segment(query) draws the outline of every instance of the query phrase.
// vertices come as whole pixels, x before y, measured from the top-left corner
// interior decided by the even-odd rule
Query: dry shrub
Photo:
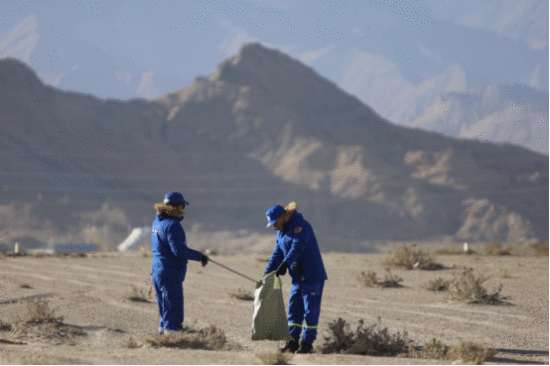
[[[497,242],[491,242],[484,245],[484,253],[487,255],[507,255],[511,254],[509,249],[504,249],[501,243]]]
[[[434,338],[429,342],[424,344],[419,352],[412,344],[409,347],[409,358],[434,359],[446,359],[446,355],[449,348],[446,345]]]
[[[21,320],[27,323],[52,323],[59,322],[63,320],[63,316],[57,317],[54,315],[55,311],[49,309],[48,302],[42,299],[33,299],[27,301],[26,314],[25,318]]]
[[[262,364],[267,365],[288,365],[291,359],[292,359],[292,355],[288,353],[283,353],[278,351],[266,350],[262,350],[255,353],[256,357],[258,357],[262,363]]]
[[[508,248],[510,255],[521,256],[539,256],[548,257],[548,242],[536,241],[526,243],[514,243],[509,245]]]
[[[0,331],[7,331],[11,330],[11,324],[8,324],[10,323],[3,321],[5,320],[0,319]]]
[[[324,354],[334,353],[349,354],[354,354],[374,356],[393,356],[407,352],[409,340],[406,332],[394,334],[390,334],[387,328],[381,329],[380,324],[376,323],[369,326],[365,327],[363,319],[360,320],[355,332],[351,331],[349,326],[341,317],[339,319],[328,324],[330,333],[325,339],[324,343],[320,351]]]
[[[24,282],[22,283],[20,283],[19,286],[20,288],[24,288],[28,289],[32,288],[28,283]]]
[[[488,347],[468,341],[449,347],[434,338],[429,342],[423,345],[419,352],[413,345],[409,345],[409,357],[412,358],[430,359],[456,361],[465,364],[482,364],[489,358],[495,355],[496,351],[488,348]]]
[[[405,243],[396,250],[390,253],[388,257],[382,262],[386,266],[398,267],[408,269],[438,270],[443,268],[443,266],[434,262],[429,252],[421,248],[418,248],[416,244],[412,244],[409,248]]]
[[[145,292],[143,289],[137,290],[136,286],[132,285],[129,293],[126,294],[124,298],[127,300],[135,302],[149,302],[149,301],[146,296]]]
[[[161,347],[187,349],[223,350],[230,350],[239,349],[239,346],[230,344],[226,341],[225,333],[211,324],[210,326],[200,329],[188,327],[184,327],[182,331],[174,334],[159,336],[155,334],[148,336],[144,341],[145,344],[156,348]]]
[[[459,361],[466,364],[481,364],[485,362],[488,358],[493,357],[496,353],[496,351],[488,348],[488,347],[468,341],[464,341],[457,345],[451,346],[447,353],[447,359],[451,361]]]
[[[473,268],[466,268],[461,274],[460,276],[455,276],[448,286],[449,300],[469,303],[493,305],[503,304],[506,297],[502,297],[500,293],[502,286],[501,284],[494,293],[490,293],[481,285],[490,278],[482,276],[476,277],[473,272]]]
[[[42,251],[38,251],[33,253],[32,252],[31,257],[36,258],[44,258],[49,256],[48,254]]]
[[[433,292],[440,291],[447,291],[449,287],[450,283],[450,281],[449,280],[445,280],[440,277],[434,280],[429,281],[423,285],[421,287],[429,291],[435,291]]]
[[[121,345],[122,347],[131,349],[140,348],[141,346],[134,340],[132,336],[129,336]]]
[[[370,270],[365,273],[366,272],[362,271],[357,276],[357,280],[361,282],[363,286],[368,287],[373,287],[377,285],[378,283],[378,277],[376,273],[376,272]]]
[[[444,255],[456,255],[465,254],[464,250],[459,248],[451,247],[448,247],[444,248],[440,248],[435,250],[435,254]]]
[[[26,314],[22,317],[18,315],[10,327],[11,331],[10,338],[17,339],[42,339],[54,344],[59,344],[66,343],[70,345],[76,345],[76,336],[83,336],[86,334],[79,327],[65,324],[62,322],[63,316],[56,317],[53,310],[50,310],[47,301],[40,299],[27,300]]]
[[[549,255],[549,241],[545,242],[537,241],[538,242],[534,242],[529,245],[532,250],[533,250],[535,255],[538,256],[544,256],[548,257]]]
[[[379,281],[377,274],[373,271],[367,271],[367,273],[361,271],[357,278],[365,287],[373,287],[392,288],[403,287],[399,284],[404,280],[396,275],[392,275],[390,270],[386,268],[386,273],[383,281]]]
[[[252,293],[241,288],[240,287],[237,291],[231,292],[229,294],[230,297],[245,301],[252,301],[254,300],[254,296],[251,294]]]

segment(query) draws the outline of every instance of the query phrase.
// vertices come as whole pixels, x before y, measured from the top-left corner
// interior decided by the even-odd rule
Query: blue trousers
[[[312,344],[316,339],[319,320],[324,282],[308,284],[292,284],[290,294],[288,309],[288,323],[290,335],[296,339],[300,339],[304,342]]]
[[[184,302],[182,281],[183,277],[182,271],[174,270],[152,270],[152,277],[153,285],[155,292],[160,316],[159,327],[168,330],[173,330],[177,331],[182,329],[182,325],[184,318]]]

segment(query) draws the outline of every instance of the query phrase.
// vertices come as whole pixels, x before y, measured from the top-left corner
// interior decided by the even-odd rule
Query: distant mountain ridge
[[[449,136],[478,139],[488,141],[506,141],[529,148],[540,153],[548,155],[549,136],[548,92],[539,91],[529,87],[520,85],[510,86],[491,85],[477,92],[461,93],[449,93],[443,96],[407,125],[442,133]]]
[[[168,190],[180,189],[191,203],[185,223],[194,230],[237,230],[262,231],[265,225],[263,214],[270,204],[297,200],[300,210],[313,224],[325,250],[349,250],[352,243],[373,240],[417,240],[520,241],[532,239],[548,240],[548,157],[512,145],[483,144],[472,140],[457,140],[426,131],[396,126],[304,65],[282,53],[257,44],[245,45],[239,54],[224,61],[215,72],[157,100],[103,101],[90,96],[61,92],[31,78],[32,71],[14,60],[0,61],[0,116],[3,120],[0,141],[2,172],[0,183],[0,219],[8,224],[0,231],[7,242],[26,233],[46,243],[46,237],[66,240],[100,234],[115,241],[125,234],[128,225],[147,225],[153,216],[152,205]]]

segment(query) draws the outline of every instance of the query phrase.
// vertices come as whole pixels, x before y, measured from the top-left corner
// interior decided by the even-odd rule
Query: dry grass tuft
[[[396,250],[390,253],[383,262],[384,266],[398,267],[408,269],[439,270],[443,268],[443,266],[434,262],[429,252],[421,248],[418,248],[416,244],[411,245],[410,247],[404,244]]]
[[[483,250],[484,250],[484,254],[489,255],[510,255],[510,249],[504,249],[501,243],[497,242],[491,242],[486,244],[485,243]]]
[[[259,358],[263,365],[288,365],[291,359],[292,359],[292,355],[288,353],[283,353],[278,351],[266,350],[262,350],[255,353],[256,357]]]
[[[79,327],[65,324],[62,322],[63,316],[58,317],[54,315],[54,311],[49,309],[49,305],[45,300],[39,299],[27,300],[26,314],[22,317],[18,315],[15,320],[10,326],[10,338],[15,339],[40,339],[45,340],[49,343],[54,344],[61,344],[76,345],[76,337],[87,335]]]
[[[129,301],[138,302],[149,302],[149,301],[145,292],[143,289],[138,290],[136,286],[132,285],[129,293],[126,294],[124,298]],[[149,294],[149,298],[151,296],[150,292]]]
[[[433,359],[440,360],[448,360],[454,363],[459,362],[465,364],[482,364],[489,358],[493,357],[496,353],[496,351],[488,348],[488,347],[468,341],[449,347],[434,338],[429,342],[423,345],[419,352],[413,345],[409,345],[409,358]]]
[[[357,280],[361,282],[363,286],[368,287],[375,287],[378,283],[378,277],[376,273],[376,272],[370,270],[365,273],[366,272],[362,271],[357,276]]]
[[[403,286],[399,283],[403,281],[403,279],[396,275],[393,275],[389,269],[386,269],[386,273],[383,281],[379,281],[377,274],[373,271],[368,271],[366,274],[363,270],[356,278],[366,287],[396,288]]]
[[[447,353],[447,359],[451,361],[458,361],[467,364],[482,364],[489,358],[493,357],[497,352],[483,345],[478,344],[468,341],[464,341],[466,342],[462,342],[458,345],[451,346]]]
[[[7,331],[11,330],[11,324],[10,324],[6,322],[1,319],[0,320],[0,331]]]
[[[549,255],[549,241],[545,242],[537,241],[538,242],[531,243],[529,246],[536,256],[544,256],[548,257]]]
[[[134,349],[142,347],[142,345],[140,345],[136,342],[132,336],[129,336],[126,340],[122,342],[121,346],[124,348]]]
[[[147,337],[144,341],[145,344],[156,348],[163,347],[171,348],[190,349],[221,350],[236,350],[240,348],[239,346],[230,344],[227,341],[224,332],[218,329],[212,325],[202,329],[187,327],[177,334],[173,334],[160,336],[153,334]]]
[[[26,314],[25,318],[21,320],[27,323],[50,323],[60,322],[64,319],[62,316],[58,317],[55,316],[54,311],[49,309],[48,302],[42,299],[33,299],[27,301]]]
[[[446,359],[446,355],[449,348],[444,344],[435,338],[434,337],[431,341],[423,345],[420,351],[416,350],[416,348],[411,344],[409,347],[409,358],[434,359],[442,359],[440,360]]]
[[[253,301],[254,299],[254,295],[249,291],[247,291],[241,288],[240,287],[237,291],[229,292],[229,296],[236,299],[246,301]]]
[[[453,301],[480,304],[495,305],[504,304],[507,298],[500,295],[502,284],[497,288],[495,292],[490,293],[481,285],[490,278],[482,276],[476,277],[473,272],[473,268],[466,268],[461,274],[460,276],[454,276],[448,287],[449,299]]]
[[[422,288],[427,290],[436,292],[439,291],[447,291],[449,287],[450,283],[450,281],[449,280],[445,280],[440,277],[434,280],[431,280],[421,286]]]
[[[341,317],[339,319],[328,324],[330,333],[325,339],[324,343],[320,351],[324,354],[334,353],[349,354],[356,354],[374,356],[394,356],[400,354],[407,353],[409,340],[406,332],[394,334],[390,334],[387,328],[381,329],[380,324],[376,323],[365,328],[363,319],[360,320],[355,332],[351,331],[349,326]]]

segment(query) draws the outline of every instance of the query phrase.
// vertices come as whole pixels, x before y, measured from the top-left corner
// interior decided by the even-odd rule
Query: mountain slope
[[[506,141],[526,147],[543,154],[548,154],[548,93],[540,91],[524,86],[516,86],[508,87],[493,85],[478,92],[464,93],[450,93],[445,95],[433,104],[423,113],[407,125],[438,132],[451,136],[466,138],[476,138],[482,140],[500,142]]]
[[[66,93],[43,85],[29,69],[14,60],[0,61],[1,165],[0,215],[7,224],[0,231],[6,243],[25,233],[42,241],[91,240],[92,234],[117,243],[125,236],[128,225],[149,225],[153,214],[152,205],[168,190],[180,189],[191,203],[184,224],[192,232],[230,230],[243,233],[263,231],[265,210],[272,204],[297,200],[300,210],[311,221],[325,250],[349,250],[355,242],[374,240],[431,240],[435,239],[516,241],[548,238],[548,158],[519,147],[452,139],[433,133],[393,125],[307,67],[281,53],[256,44],[244,46],[239,54],[223,62],[215,72],[155,101],[103,101],[91,96]],[[239,249],[258,248],[243,239]]]
[[[518,229],[488,216],[483,230],[466,223],[474,215],[472,207],[482,202],[492,210],[500,210],[499,217],[523,216],[530,210],[523,200],[532,201],[524,190],[536,190],[537,194],[546,195],[547,162],[544,157],[513,146],[485,144],[455,140],[419,130],[397,127],[382,119],[372,110],[319,77],[311,70],[280,53],[257,45],[243,47],[241,53],[223,63],[216,72],[195,82],[192,86],[165,96],[158,101],[170,110],[170,137],[181,140],[183,132],[194,131],[220,144],[225,144],[260,162],[281,180],[309,189],[301,204],[327,224],[340,228],[347,237],[360,236],[374,238],[394,237],[398,238],[446,235],[475,240],[490,239],[481,233],[493,224],[492,237],[506,240],[544,233],[543,224],[547,207],[541,206],[534,217],[541,215],[542,221],[532,217]],[[523,198],[510,202],[510,192],[516,192]],[[301,199],[286,193],[287,199]]]

